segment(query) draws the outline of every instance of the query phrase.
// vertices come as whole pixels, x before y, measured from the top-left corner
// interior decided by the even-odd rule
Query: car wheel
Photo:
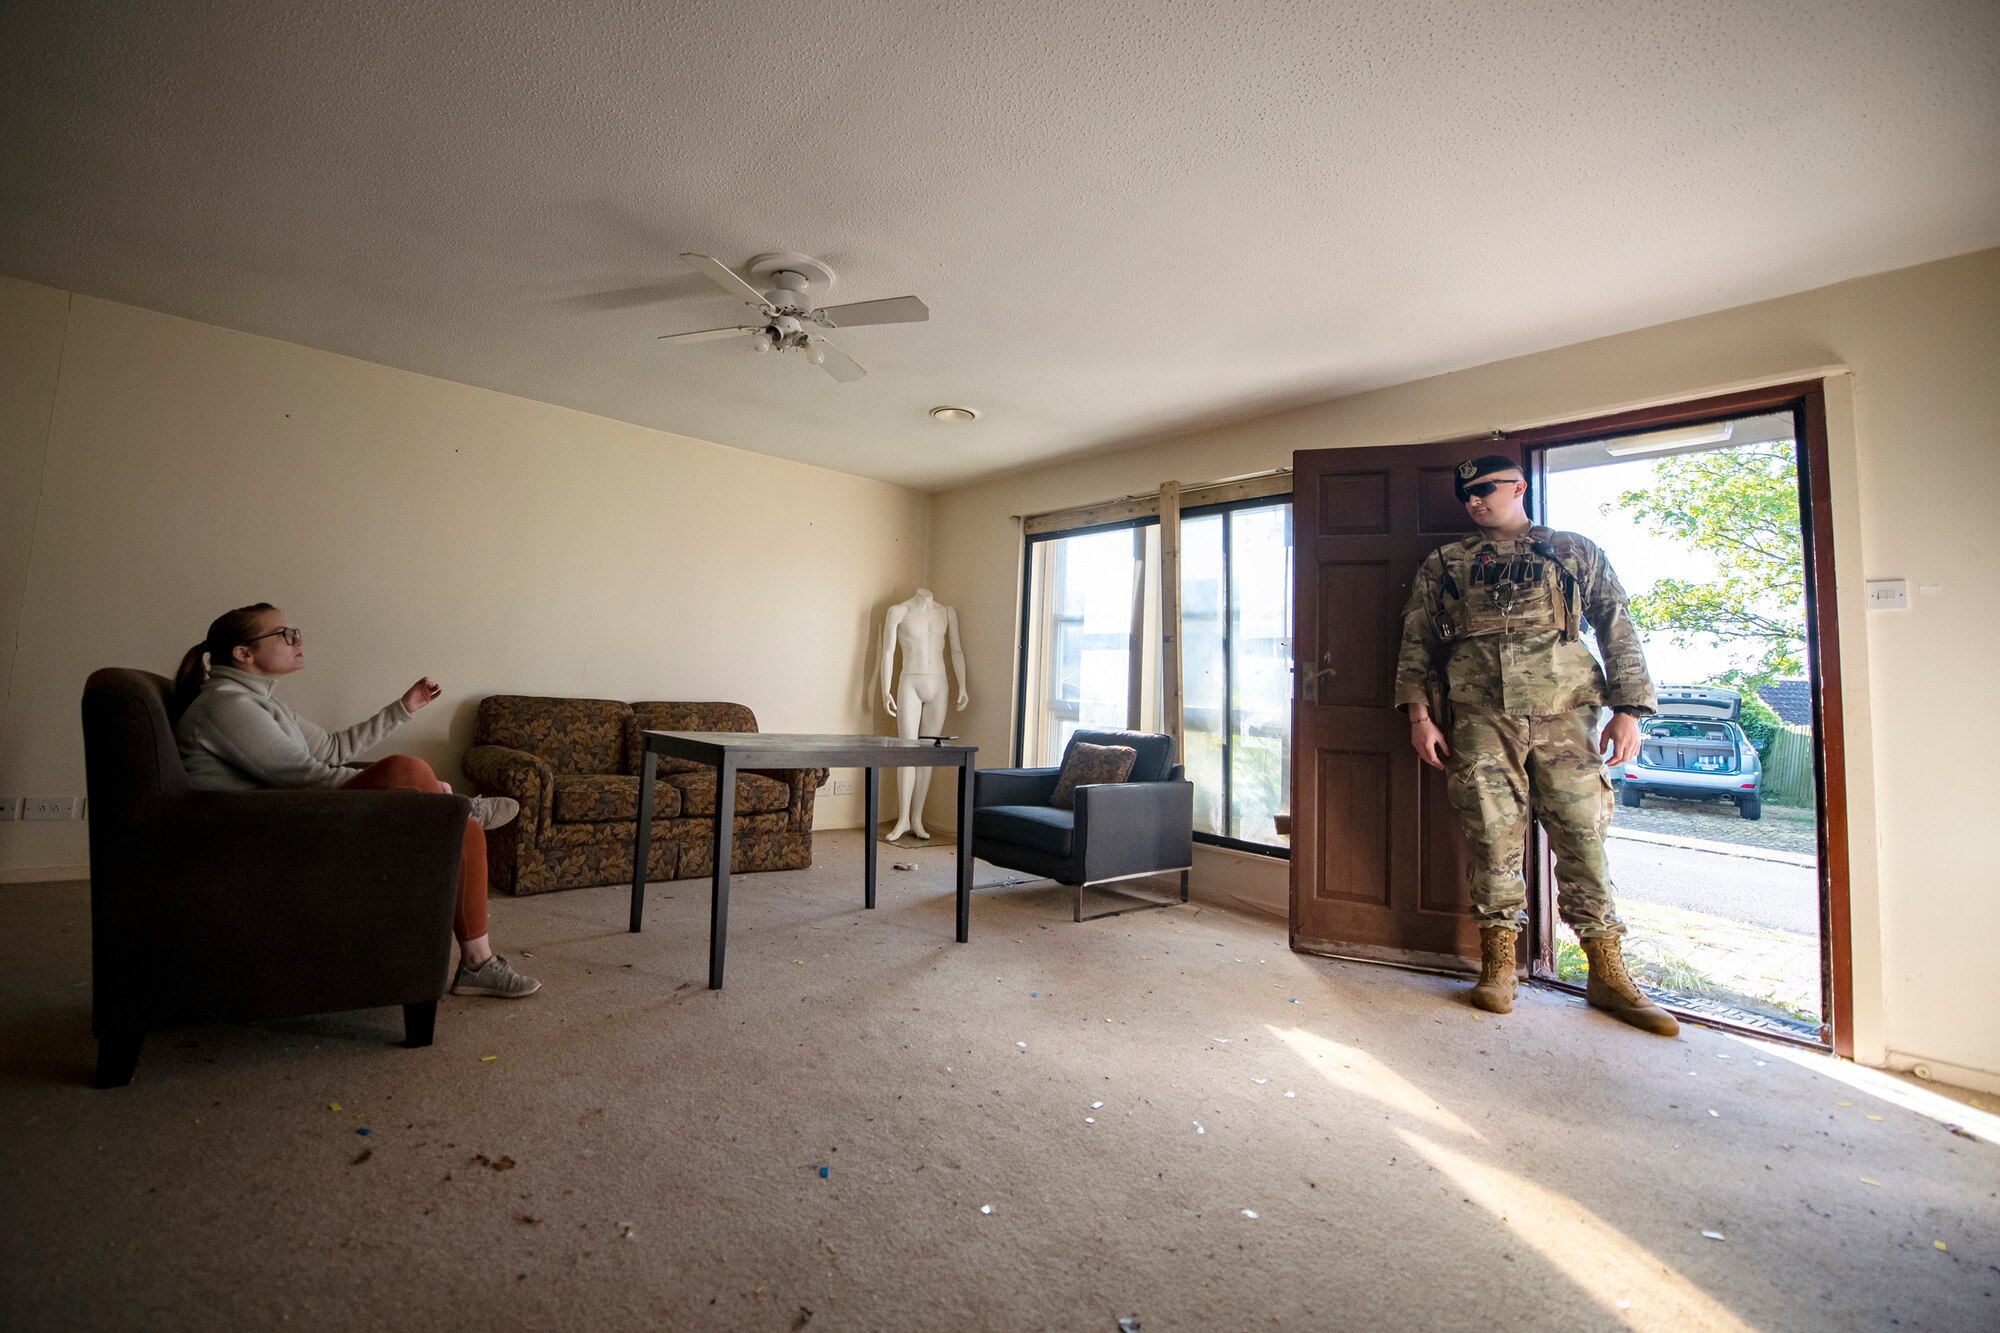
[[[1630,782],[1626,782],[1621,785],[1619,793],[1619,800],[1622,805],[1628,808],[1640,808],[1643,795],[1642,791]]]
[[[1737,803],[1740,815],[1743,819],[1754,821],[1761,819],[1761,797],[1756,795],[1740,798]]]

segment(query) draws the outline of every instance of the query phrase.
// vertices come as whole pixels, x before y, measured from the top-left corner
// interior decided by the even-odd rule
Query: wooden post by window
[[[1175,480],[1162,483],[1159,496],[1160,584],[1160,611],[1162,627],[1162,729],[1172,738],[1175,761],[1182,761],[1183,715],[1182,657],[1180,647],[1181,628],[1180,563],[1180,486]]]

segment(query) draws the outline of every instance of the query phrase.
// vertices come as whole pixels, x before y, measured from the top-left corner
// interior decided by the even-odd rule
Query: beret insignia
[[[1470,479],[1478,471],[1476,461],[1469,460],[1458,465],[1457,472],[1462,479]]]

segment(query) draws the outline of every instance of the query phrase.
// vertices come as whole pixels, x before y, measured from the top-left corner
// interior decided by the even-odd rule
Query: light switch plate
[[[1870,580],[1866,582],[1867,603],[1870,610],[1904,609],[1908,607],[1908,587],[1906,579]]]

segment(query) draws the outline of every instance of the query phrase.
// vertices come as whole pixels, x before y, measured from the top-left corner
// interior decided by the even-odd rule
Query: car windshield
[[[1726,724],[1675,719],[1653,719],[1647,724],[1646,731],[1649,736],[1656,738],[1683,739],[1730,740]]]

